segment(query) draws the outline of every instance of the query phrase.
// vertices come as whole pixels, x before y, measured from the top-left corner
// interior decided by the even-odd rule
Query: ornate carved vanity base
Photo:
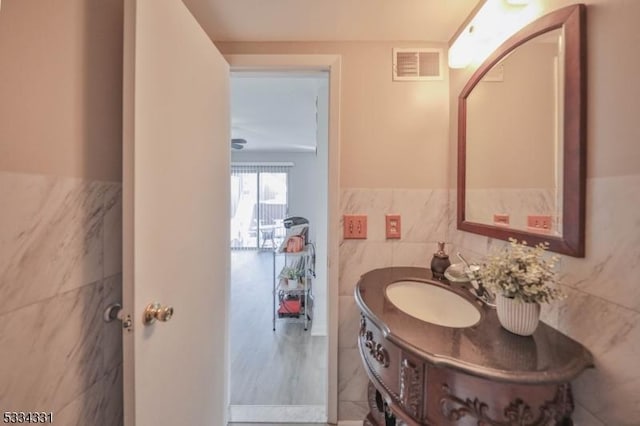
[[[545,386],[534,389],[517,389],[518,387],[487,382],[482,384],[475,389],[466,387],[453,377],[449,377],[449,382],[453,382],[463,389],[452,390],[448,384],[443,384],[437,389],[440,381],[436,378],[432,384],[425,384],[426,393],[420,395],[421,399],[428,395],[427,399],[422,401],[423,415],[419,418],[407,415],[402,404],[384,391],[379,392],[371,382],[369,386],[369,402],[370,412],[364,422],[364,426],[449,425],[474,426],[478,425],[489,426],[572,426],[571,414],[574,409],[570,384]],[[386,401],[382,407],[376,401],[381,399]],[[552,395],[548,399],[544,395]],[[452,376],[451,372],[444,375]]]
[[[444,286],[442,282],[432,281],[430,271],[422,268],[393,267],[375,270],[364,274],[356,287],[356,301],[362,312],[358,341],[359,352],[370,381],[368,398],[370,410],[364,425],[379,426],[538,426],[573,425],[571,418],[574,407],[570,382],[585,369],[593,365],[592,355],[585,347],[541,322],[533,336],[521,337],[501,328],[494,309],[480,304],[481,320],[475,325],[463,328],[444,327],[426,322],[410,316],[395,307],[386,296],[386,289],[390,284],[409,279],[425,285]],[[462,290],[451,287],[451,291],[463,294]]]
[[[504,382],[477,377],[447,367],[437,366],[396,345],[384,337],[380,328],[373,324],[362,315],[358,344],[370,382],[368,394],[370,412],[365,421],[365,425],[380,426],[422,425],[497,426],[533,426],[572,425],[571,414],[574,408],[573,400],[569,383],[533,384],[522,384],[515,382]],[[520,363],[527,364],[527,357],[522,357],[518,350],[528,346],[509,347],[505,342],[495,342],[496,346],[501,346],[506,361],[517,358]],[[527,337],[514,337],[524,342],[534,342]]]

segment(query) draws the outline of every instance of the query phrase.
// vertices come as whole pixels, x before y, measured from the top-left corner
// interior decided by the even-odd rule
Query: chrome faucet
[[[483,285],[482,280],[479,275],[478,272],[480,268],[478,265],[471,265],[464,257],[459,251],[456,254],[458,258],[462,261],[465,267],[472,286],[470,290],[471,293],[484,303],[491,306],[495,306],[495,295]]]

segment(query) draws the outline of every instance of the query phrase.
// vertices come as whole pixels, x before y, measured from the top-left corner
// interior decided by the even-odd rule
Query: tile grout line
[[[628,311],[638,315],[640,315],[640,310],[636,310],[607,299],[599,295],[594,294],[586,291],[578,287],[575,287],[571,285],[565,284],[560,284],[563,286],[571,289],[574,291],[590,296],[622,309],[625,311]]]
[[[104,278],[99,280],[95,281],[64,291],[65,292],[56,293],[46,298],[37,300],[33,302],[17,307],[5,312],[0,313],[0,318],[6,315],[11,314],[23,309],[30,307],[34,305],[45,303],[50,301],[58,297],[64,296],[72,292],[80,290],[93,285],[97,285],[102,283],[106,280]],[[109,277],[109,278],[113,277],[119,274],[116,274]]]

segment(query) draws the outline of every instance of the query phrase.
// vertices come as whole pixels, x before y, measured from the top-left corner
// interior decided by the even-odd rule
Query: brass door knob
[[[163,322],[170,320],[173,315],[174,311],[173,307],[169,306],[163,306],[159,303],[155,302],[146,306],[143,316],[143,321],[144,325],[149,325],[153,324],[157,320]]]

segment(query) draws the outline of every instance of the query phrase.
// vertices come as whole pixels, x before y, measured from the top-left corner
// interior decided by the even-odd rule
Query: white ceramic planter
[[[296,290],[298,287],[299,281],[296,279],[288,279],[287,283],[288,289],[292,290]]]
[[[523,336],[529,336],[534,333],[539,323],[540,311],[540,305],[537,303],[527,303],[519,302],[513,299],[498,295],[496,299],[497,315],[502,326],[510,332]]]

